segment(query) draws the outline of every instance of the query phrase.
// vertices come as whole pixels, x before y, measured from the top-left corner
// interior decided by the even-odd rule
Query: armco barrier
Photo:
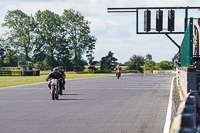
[[[198,96],[197,92],[189,92],[186,96],[182,101],[179,106],[177,113],[176,113],[171,126],[170,133],[196,133],[197,129],[197,118],[198,100]]]
[[[0,70],[0,76],[11,76],[11,70]]]

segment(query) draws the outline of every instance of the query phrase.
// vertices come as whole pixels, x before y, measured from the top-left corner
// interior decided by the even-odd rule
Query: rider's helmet
[[[59,70],[57,71],[61,71],[61,69],[59,66],[55,68]]]
[[[59,69],[58,68],[54,68],[53,71],[53,72],[56,76],[59,72]]]

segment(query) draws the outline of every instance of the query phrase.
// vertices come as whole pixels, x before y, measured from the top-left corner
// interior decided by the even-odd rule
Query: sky
[[[72,9],[81,13],[90,23],[91,35],[96,37],[97,41],[95,45],[96,49],[94,50],[94,54],[95,60],[100,61],[102,57],[106,56],[110,50],[112,52],[115,54],[113,56],[117,58],[119,63],[123,63],[129,60],[134,54],[139,55],[144,57],[148,54],[152,55],[153,61],[158,62],[165,61],[163,60],[171,61],[174,56],[178,51],[178,49],[165,35],[161,34],[152,35],[148,34],[136,34],[136,14],[132,12],[133,13],[108,13],[106,8],[117,8],[121,7],[125,8],[130,7],[183,7],[191,6],[189,7],[195,7],[200,4],[200,0],[0,0],[0,24],[4,23],[4,18],[8,10],[14,10],[18,9],[29,15],[34,15],[39,10],[43,11],[48,10],[52,11],[62,16],[64,9]],[[184,31],[184,10],[175,10],[175,31]],[[139,11],[139,31],[143,31],[143,26],[144,10]],[[180,46],[184,35],[180,34],[181,35],[170,35]],[[200,16],[200,11],[196,10],[191,10],[193,11],[189,11],[189,16],[197,17]],[[167,10],[164,10],[163,25],[164,28],[167,28]],[[155,28],[155,11],[157,10],[152,10],[152,28]],[[8,29],[4,27],[0,26],[0,36],[5,33]]]

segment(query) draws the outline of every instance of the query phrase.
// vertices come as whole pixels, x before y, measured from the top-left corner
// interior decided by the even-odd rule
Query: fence
[[[190,18],[190,20],[186,30],[185,33],[183,41],[181,45],[181,67],[190,67],[190,65],[193,65],[193,58],[192,60],[193,55],[192,50],[193,52],[193,18]]]

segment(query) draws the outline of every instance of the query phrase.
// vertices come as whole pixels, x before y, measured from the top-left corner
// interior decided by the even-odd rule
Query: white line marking
[[[165,124],[164,128],[163,133],[169,133],[171,121],[171,117],[172,107],[172,98],[173,88],[174,88],[173,84],[175,77],[172,79],[171,86],[171,88],[170,93],[168,106],[167,111]]]

